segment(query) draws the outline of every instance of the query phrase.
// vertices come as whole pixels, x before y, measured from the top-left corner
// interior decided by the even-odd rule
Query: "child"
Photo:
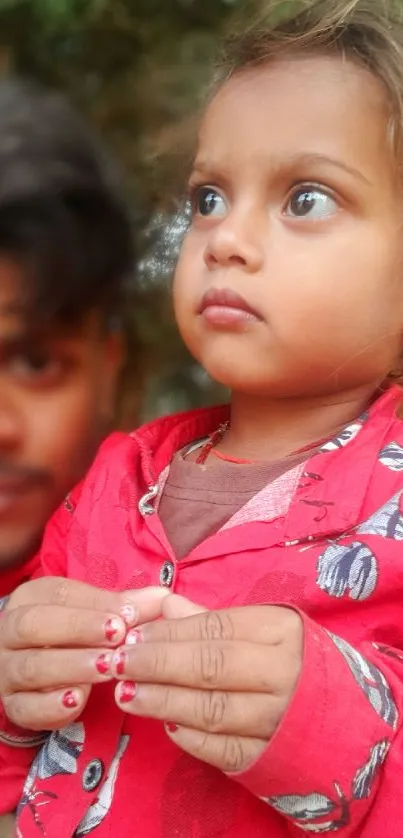
[[[279,837],[306,833],[395,838],[403,833],[401,805],[403,681],[402,555],[403,519],[401,389],[390,382],[399,370],[403,331],[402,150],[403,28],[366,0],[323,0],[299,4],[300,13],[273,28],[263,23],[232,41],[222,78],[204,114],[190,187],[193,218],[177,265],[174,294],[177,321],[185,342],[210,375],[232,390],[231,406],[158,420],[101,452],[82,489],[51,524],[41,554],[43,573],[69,579],[40,579],[15,592],[0,620],[0,688],[9,720],[3,731],[2,794],[10,794],[15,768],[27,759],[22,745],[43,730],[51,730],[30,770],[18,811],[19,836],[144,836],[148,838]],[[159,595],[147,587],[158,584],[186,599]],[[18,731],[12,722],[37,733]]]
[[[8,594],[32,574],[45,525],[68,491],[82,478],[113,418],[116,378],[121,355],[121,336],[112,321],[121,305],[122,285],[134,262],[130,217],[96,141],[64,99],[33,84],[15,80],[3,80],[0,84],[0,597]]]

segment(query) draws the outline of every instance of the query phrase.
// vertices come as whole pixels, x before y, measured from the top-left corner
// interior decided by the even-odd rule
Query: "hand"
[[[164,620],[142,626],[136,632],[129,632],[126,645],[114,654],[115,677],[124,682],[116,687],[116,699],[121,709],[131,714],[159,719],[167,722],[167,732],[180,747],[190,754],[226,772],[242,771],[260,755],[278,726],[294,692],[302,665],[303,625],[298,613],[285,607],[255,606],[208,612],[178,597],[168,596],[162,605]]]
[[[141,590],[121,593],[111,593],[73,580],[51,577],[47,577],[24,584],[13,593],[0,617],[0,694],[7,717],[18,726],[35,731],[56,729],[76,719],[82,712],[86,704],[93,684],[104,682],[112,678],[111,666],[113,650],[125,640],[128,629],[137,623],[156,619],[161,613],[162,600],[168,591],[161,588],[146,588]]]

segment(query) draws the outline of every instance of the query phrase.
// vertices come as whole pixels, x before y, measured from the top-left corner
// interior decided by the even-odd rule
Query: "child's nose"
[[[236,224],[228,218],[212,231],[206,246],[204,254],[204,261],[209,270],[214,270],[224,267],[237,266],[248,272],[253,273],[261,269],[264,257],[262,248],[258,242],[257,230],[247,229],[246,225]]]

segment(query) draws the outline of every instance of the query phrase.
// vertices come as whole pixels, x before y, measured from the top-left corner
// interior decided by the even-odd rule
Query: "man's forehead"
[[[0,339],[11,333],[18,333],[61,338],[70,337],[84,339],[89,338],[100,331],[105,332],[105,317],[102,309],[94,309],[84,312],[76,317],[65,317],[43,312],[41,317],[41,312],[30,297],[29,292],[25,284],[23,273],[17,264],[4,258],[0,254]]]
[[[79,320],[67,321],[57,317],[40,317],[29,304],[16,295],[7,299],[3,298],[0,290],[0,342],[29,339],[48,340],[75,340],[86,341],[95,339],[102,330],[101,318],[99,314],[88,313]]]
[[[24,287],[22,272],[18,265],[10,259],[0,256],[0,323],[5,323],[9,324],[13,321],[15,324],[26,325],[28,317],[26,294]]]
[[[63,327],[56,317],[47,318],[42,320],[34,309],[29,294],[29,289],[24,281],[24,275],[18,264],[7,258],[0,255],[0,337],[9,332],[35,333],[59,330]]]
[[[19,332],[33,329],[32,317],[30,324],[26,307],[18,297],[6,299],[4,299],[0,289],[0,336],[3,336],[5,333],[18,331]]]
[[[81,329],[75,324],[67,325],[59,322],[57,318],[41,319],[36,315],[27,301],[20,292],[18,288],[14,288],[12,292],[5,289],[0,280],[0,341],[9,338],[31,336],[51,336],[56,335],[60,337],[64,334],[77,334]]]

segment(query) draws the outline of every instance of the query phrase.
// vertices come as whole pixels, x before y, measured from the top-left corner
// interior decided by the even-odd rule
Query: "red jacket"
[[[161,722],[124,715],[114,703],[112,683],[96,687],[80,721],[49,737],[31,769],[19,808],[18,829],[22,838],[63,838],[94,833],[99,838],[137,835],[143,838],[285,838],[290,835],[337,833],[365,838],[397,838],[403,835],[402,785],[403,767],[403,424],[394,413],[403,393],[394,386],[359,420],[304,465],[293,470],[259,493],[223,530],[192,550],[188,557],[177,562],[152,503],[159,478],[178,448],[213,431],[227,415],[227,409],[217,408],[159,420],[102,449],[78,497],[72,499],[50,524],[42,553],[44,573],[63,574],[114,590],[148,585],[169,578],[166,562],[174,565],[173,590],[212,609],[252,603],[288,603],[304,614],[305,634],[304,664],[297,689],[282,722],[260,760],[234,780],[181,752],[167,737]],[[16,800],[21,775],[31,754],[2,745],[0,751],[0,799],[4,809]]]
[[[23,564],[16,567],[12,566],[6,570],[0,570],[0,599],[9,595],[19,586],[25,582],[41,575],[40,569],[41,565],[40,554],[35,554]],[[114,446],[120,441],[126,438],[125,434],[118,430],[110,435],[104,444],[104,452],[110,445]],[[76,490],[80,491],[79,486]]]

